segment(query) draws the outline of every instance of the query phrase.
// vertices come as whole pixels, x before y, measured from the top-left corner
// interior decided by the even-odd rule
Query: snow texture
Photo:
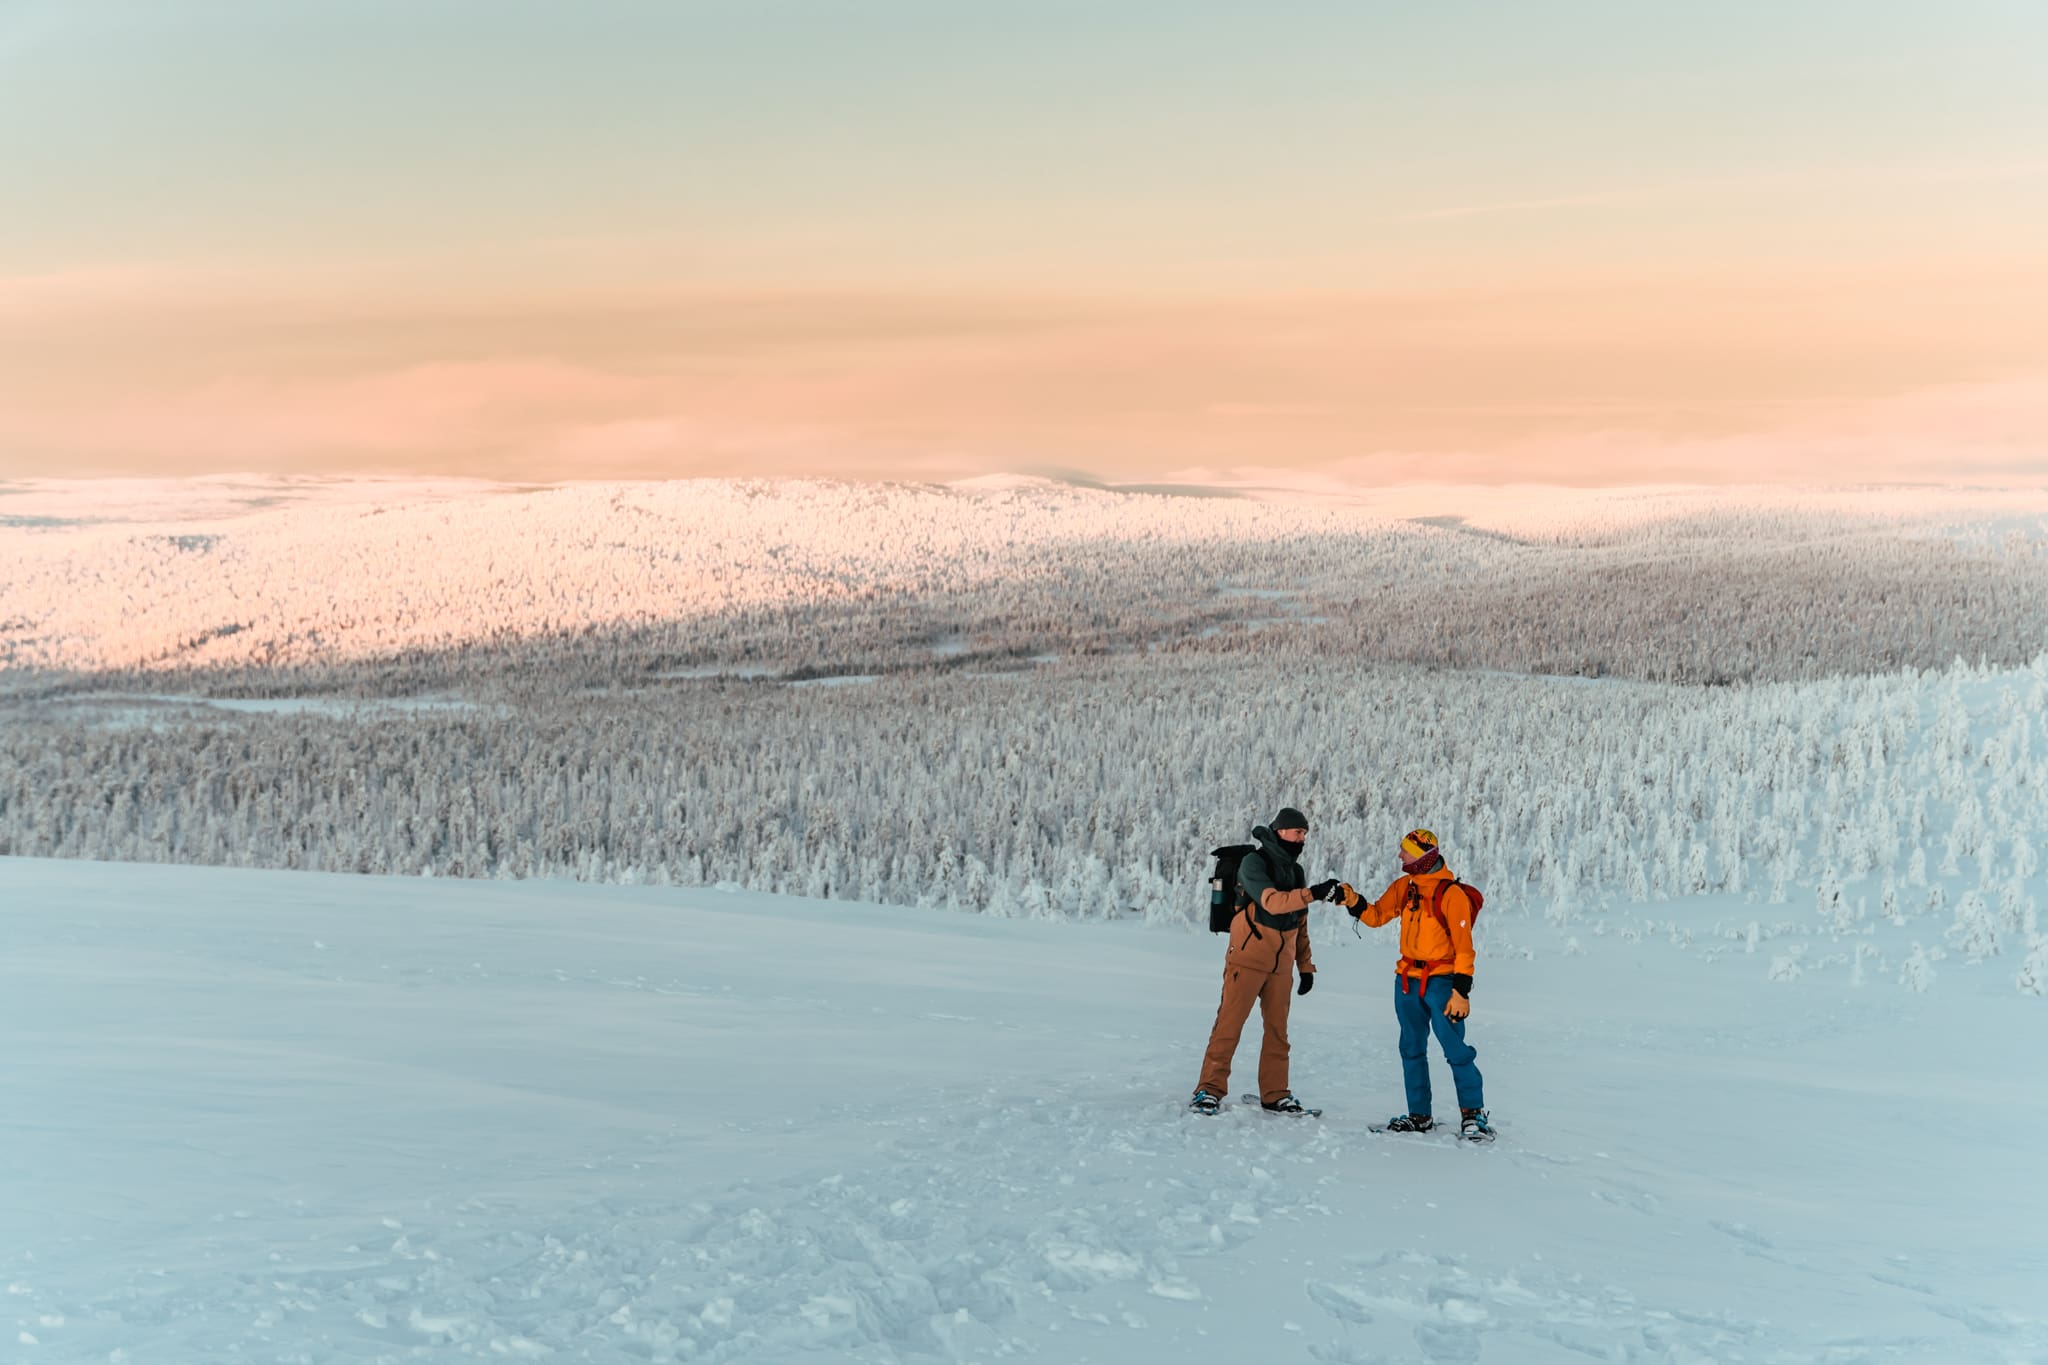
[[[1923,997],[1855,990],[1842,966],[1781,986],[1683,948],[1678,931],[1630,941],[1524,922],[1483,956],[1473,1027],[1501,1140],[1490,1148],[1365,1132],[1399,1106],[1388,946],[1328,938],[1319,990],[1295,1004],[1294,1083],[1324,1120],[1181,1114],[1215,1001],[1218,943],[1136,925],[1029,922],[713,891],[378,878],[0,859],[0,1161],[2,1357],[11,1361],[910,1361],[1733,1362],[2021,1362],[2048,1359],[2048,1187],[2040,1178],[2040,1005],[2013,992]]]

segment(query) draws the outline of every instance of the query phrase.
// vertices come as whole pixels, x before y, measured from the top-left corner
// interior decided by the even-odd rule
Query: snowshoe
[[[1320,1117],[1323,1112],[1319,1109],[1304,1107],[1290,1091],[1270,1104],[1262,1101],[1255,1095],[1244,1095],[1242,1102],[1248,1105],[1257,1102],[1266,1113],[1305,1117]]]
[[[1399,1114],[1382,1124],[1370,1125],[1369,1131],[1376,1133],[1427,1133],[1433,1131],[1435,1126],[1432,1116],[1422,1115]]]
[[[1187,1105],[1188,1112],[1206,1116],[1214,1116],[1220,1113],[1222,1102],[1220,1097],[1205,1090],[1196,1090]]]
[[[1487,1112],[1482,1109],[1461,1110],[1462,1114],[1459,1136],[1463,1140],[1479,1142],[1492,1142],[1496,1135],[1489,1122]]]

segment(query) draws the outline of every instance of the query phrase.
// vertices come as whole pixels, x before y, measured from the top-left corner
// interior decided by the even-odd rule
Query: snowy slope
[[[28,669],[176,671],[284,668],[297,688],[351,691],[377,687],[391,661],[452,654],[520,663],[578,687],[591,680],[563,656],[600,651],[587,665],[606,681],[711,664],[811,673],[899,671],[1153,647],[1268,650],[1268,627],[1325,628],[1318,653],[1442,664],[1682,678],[1789,678],[1976,659],[2023,663],[2048,645],[2048,490],[1394,488],[1325,498],[1161,497],[1003,478],[962,486],[731,479],[522,487],[456,481],[225,479],[0,482],[0,675]],[[1458,649],[1432,649],[1382,619],[1453,624]],[[1713,656],[1696,658],[1688,643],[1700,631],[1717,637]]]
[[[1656,938],[1578,935],[1575,952],[1527,918],[1497,931],[1481,964],[1474,1029],[1503,1141],[1489,1150],[1365,1132],[1398,1105],[1385,941],[1324,936],[1321,988],[1296,1004],[1295,1086],[1330,1113],[1321,1123],[1179,1114],[1214,1005],[1220,950],[1208,936],[1140,925],[1043,923],[699,890],[375,878],[0,859],[0,1360],[157,1362],[544,1359],[583,1361],[1484,1361],[2018,1362],[2048,1359],[2048,1195],[2040,1176],[2042,1010],[2009,990],[1922,996],[1854,988],[1846,971],[1770,982],[1761,957],[1717,961]],[[1711,919],[1712,903],[1678,901],[1657,913]]]

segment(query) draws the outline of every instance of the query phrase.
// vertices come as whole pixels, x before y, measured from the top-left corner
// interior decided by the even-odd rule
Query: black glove
[[[1342,884],[1336,879],[1330,879],[1317,883],[1309,889],[1313,900],[1326,901],[1333,899],[1338,888]]]
[[[1300,973],[1297,995],[1305,995],[1313,989],[1315,974],[1311,972]]]

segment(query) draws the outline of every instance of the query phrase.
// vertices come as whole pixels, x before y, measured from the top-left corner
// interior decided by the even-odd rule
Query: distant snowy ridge
[[[728,480],[519,488],[456,483],[203,481],[104,487],[87,482],[11,484],[0,498],[0,688],[20,687],[23,671],[180,673],[204,687],[274,687],[333,692],[438,689],[529,673],[584,686],[691,668],[768,668],[791,677],[1019,666],[1035,658],[1143,651],[1270,655],[1275,650],[1385,662],[1701,682],[1795,678],[1945,665],[1956,657],[2020,665],[2048,646],[2048,494],[1960,490],[1391,490],[1344,499],[1168,497],[1002,477],[960,486]]]

